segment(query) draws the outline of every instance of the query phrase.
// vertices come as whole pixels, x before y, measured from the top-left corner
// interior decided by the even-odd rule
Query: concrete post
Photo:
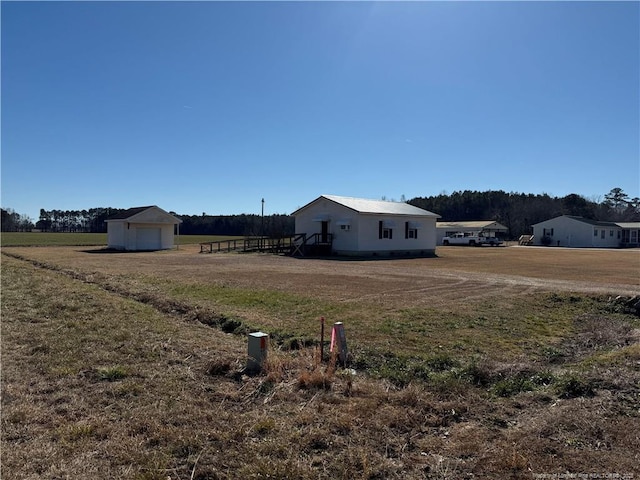
[[[269,335],[262,332],[249,333],[248,340],[248,354],[247,371],[256,373],[261,371],[264,362],[266,361],[269,341]]]

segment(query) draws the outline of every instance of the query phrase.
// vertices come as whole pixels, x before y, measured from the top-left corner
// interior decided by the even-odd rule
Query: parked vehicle
[[[482,236],[483,242],[482,240],[482,245],[497,246],[498,246],[504,243],[498,238],[496,237],[486,237]]]
[[[443,237],[442,244],[446,246],[449,245],[457,245],[480,246],[484,245],[497,246],[503,243],[496,237],[491,237],[476,233],[477,232],[459,232],[452,235]]]

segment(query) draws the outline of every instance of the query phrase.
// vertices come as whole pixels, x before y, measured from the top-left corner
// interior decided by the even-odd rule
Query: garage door
[[[161,241],[161,228],[138,228],[136,234],[137,232],[137,250],[158,250],[162,248]]]

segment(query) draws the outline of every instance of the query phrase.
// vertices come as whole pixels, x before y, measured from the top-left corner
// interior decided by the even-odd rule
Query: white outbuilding
[[[174,234],[175,226],[181,224],[182,220],[156,206],[147,206],[131,208],[106,218],[108,238],[108,248],[130,251],[145,251],[171,249],[174,245]]]
[[[299,255],[307,252],[357,256],[429,255],[435,253],[436,241],[436,221],[441,216],[403,202],[376,200],[330,195],[322,195],[316,199],[292,213],[295,218],[295,228]]]
[[[562,215],[533,225],[533,245],[540,245],[574,247],[594,247],[609,248],[622,246],[622,229],[617,223],[592,220],[577,216]]]

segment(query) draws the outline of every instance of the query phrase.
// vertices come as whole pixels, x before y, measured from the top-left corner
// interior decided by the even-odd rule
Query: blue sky
[[[38,219],[40,209],[124,208],[153,204],[180,214],[215,214],[258,213],[265,198],[265,214],[289,213],[324,193],[369,198],[405,199],[461,190],[498,190],[559,196],[576,193],[595,200],[619,186],[631,197],[640,196],[640,2],[621,2],[17,2],[2,2],[2,206]]]

